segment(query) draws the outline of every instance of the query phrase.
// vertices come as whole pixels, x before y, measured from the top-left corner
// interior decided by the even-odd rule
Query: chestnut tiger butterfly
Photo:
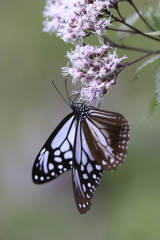
[[[63,119],[52,133],[38,154],[33,165],[32,176],[33,182],[37,184],[42,184],[55,179],[60,175],[68,170],[72,169],[72,182],[74,195],[76,204],[79,211],[82,214],[86,213],[90,208],[92,203],[92,198],[95,190],[98,186],[104,169],[111,171],[115,170],[122,164],[127,153],[127,145],[129,141],[129,132],[130,128],[128,122],[122,115],[118,113],[100,110],[83,103],[76,103],[72,102],[71,106],[72,112]]]

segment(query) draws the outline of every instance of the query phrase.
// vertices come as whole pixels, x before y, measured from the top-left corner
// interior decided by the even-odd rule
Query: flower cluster
[[[43,14],[45,18],[43,31],[52,33],[55,32],[66,42],[72,42],[75,46],[75,50],[71,50],[71,52],[67,52],[67,56],[72,66],[63,67],[62,70],[64,76],[70,74],[72,77],[72,82],[75,84],[77,80],[81,81],[82,88],[81,89],[81,99],[93,103],[101,99],[101,98],[110,88],[114,84],[119,71],[121,67],[120,62],[125,56],[119,59],[115,51],[111,54],[108,50],[110,45],[105,45],[100,39],[100,48],[99,47],[83,44],[82,39],[88,35],[95,34],[100,38],[102,34],[110,23],[110,19],[111,15],[110,8],[115,7],[118,0],[47,0],[46,6]],[[79,44],[75,44],[77,39],[80,39]]]
[[[59,36],[66,42],[71,41],[69,42],[73,42],[77,39],[83,39],[87,34],[96,34],[100,36],[106,29],[107,26],[110,25],[110,17],[111,13],[108,8],[111,7],[119,0],[76,0],[78,1],[72,0],[55,0],[53,4],[53,0],[48,0],[45,7],[45,11],[43,13],[45,20],[43,23],[44,27],[43,31],[52,33],[53,32],[57,32],[57,36]]]
[[[110,47],[100,42],[101,46],[99,47],[95,47],[88,45],[83,44],[82,46],[76,44],[76,49],[66,53],[72,65],[71,69],[68,64],[68,67],[63,67],[62,70],[64,76],[68,74],[72,75],[72,81],[74,84],[78,80],[80,80],[82,85],[81,94],[81,99],[88,101],[92,103],[99,100],[109,89],[115,82],[118,71],[121,67],[120,62],[123,59],[127,57],[125,56],[119,59],[115,51],[111,54],[108,50]]]

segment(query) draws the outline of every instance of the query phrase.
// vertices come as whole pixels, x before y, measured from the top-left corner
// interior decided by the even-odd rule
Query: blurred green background
[[[1,54],[0,63],[1,86],[0,91],[1,120],[0,131],[0,234],[0,240],[57,239],[68,239],[79,240],[83,239],[132,240],[156,240],[160,239],[160,119],[160,110],[158,106],[154,115],[146,118],[154,92],[154,82],[153,77],[155,65],[140,74],[137,82],[131,82],[138,64],[128,68],[119,75],[117,83],[105,97],[101,105],[102,109],[119,112],[124,115],[129,122],[131,128],[128,154],[123,165],[116,172],[109,172],[105,171],[99,186],[95,193],[90,211],[85,215],[81,216],[77,211],[72,190],[71,172],[66,173],[50,183],[39,186],[32,183],[31,176],[32,166],[35,158],[40,149],[57,124],[71,111],[52,85],[51,81],[54,80],[61,92],[66,98],[66,93],[64,85],[64,79],[61,75],[61,67],[67,65],[66,52],[72,46],[53,36],[42,32],[42,13],[45,4],[45,0],[9,1],[1,0],[0,19],[1,25],[0,50]],[[133,46],[138,45],[145,48],[158,49],[158,44],[139,37],[130,37],[128,44]],[[124,51],[118,51],[118,56],[128,55],[128,62],[142,56],[134,52]],[[122,3],[121,8],[125,16],[133,12],[127,3]],[[68,87],[69,91],[77,88],[71,84],[68,77]],[[135,2],[139,8],[143,6],[144,1],[140,0]],[[116,35],[109,32],[107,37]],[[157,0],[151,2],[156,6]],[[94,45],[95,38],[91,39]]]

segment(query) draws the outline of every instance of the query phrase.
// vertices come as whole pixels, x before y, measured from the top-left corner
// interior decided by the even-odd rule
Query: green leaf
[[[156,100],[159,105],[160,101],[160,62],[159,62],[156,68],[155,73],[155,90]]]
[[[128,17],[125,21],[127,23],[131,25],[132,25],[138,20],[139,16],[137,13],[134,13]],[[124,32],[119,32],[118,30],[117,34],[117,38],[120,40],[124,39],[125,38],[130,35],[132,34]],[[119,29],[122,30],[129,30],[131,29],[127,26],[123,24],[120,24],[120,25]]]
[[[152,28],[158,31],[160,28],[159,22],[160,23],[159,19],[155,17],[153,11],[153,7],[151,6],[147,6],[147,10],[145,12],[145,19]],[[150,32],[150,28],[147,27],[147,28]],[[159,9],[159,6],[158,7]]]
[[[158,20],[157,21],[160,29],[160,2],[159,2],[156,8],[156,10],[154,14],[153,13],[154,17]]]
[[[153,16],[158,17],[160,17],[160,13],[154,13]]]
[[[153,115],[157,107],[156,97],[154,96],[151,102],[151,103],[148,113],[149,116]]]
[[[146,61],[141,65],[137,68],[135,78],[133,80],[134,82],[137,78],[139,73],[140,72],[152,64],[159,60],[160,56],[160,54],[159,54],[155,56]]]
[[[150,32],[144,34],[150,35],[154,35],[152,36],[156,35],[160,35],[160,30],[158,31]]]
[[[144,124],[148,122],[149,121],[149,117],[150,117],[154,114],[156,109],[157,109],[157,104],[155,96],[155,94],[150,103],[150,105],[146,115],[139,121],[143,124]]]

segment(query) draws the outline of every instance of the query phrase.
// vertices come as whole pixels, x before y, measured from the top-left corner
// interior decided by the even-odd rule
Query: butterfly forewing
[[[90,116],[85,120],[87,121],[82,122],[83,131],[89,148],[93,156],[102,167],[107,170],[117,170],[118,166],[122,164],[127,153],[127,146],[129,139],[129,125],[126,119],[120,114],[112,112],[103,111],[92,109],[90,112]]]
[[[73,156],[73,151],[75,132],[77,121],[74,116],[73,113],[72,113],[67,116],[62,121],[53,132],[48,139],[42,148],[37,157],[33,166],[32,177],[33,181],[37,184],[41,184],[49,181],[54,179],[64,172],[72,168]]]
[[[72,178],[73,188],[74,194],[77,207],[80,213],[83,214],[85,213],[89,210],[92,203],[92,198],[95,190],[99,184],[102,175],[103,169],[93,157],[86,141],[81,125],[81,121],[79,121],[78,124],[76,133],[74,149],[73,158]]]

